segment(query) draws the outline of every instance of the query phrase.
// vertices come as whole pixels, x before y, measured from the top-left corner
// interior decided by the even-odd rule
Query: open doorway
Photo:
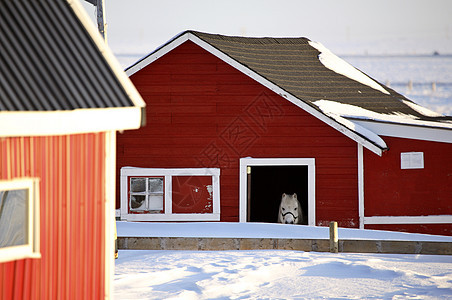
[[[252,166],[248,171],[248,212],[247,221],[252,222],[265,222],[276,223],[277,221],[279,206],[281,199],[282,193],[291,194],[295,193],[302,206],[303,216],[303,224],[307,225],[308,209],[308,166]]]
[[[290,194],[297,193],[297,196],[301,203],[303,211],[303,224],[311,225],[315,225],[315,160],[312,158],[278,158],[272,159],[256,158],[242,158],[240,161],[240,222],[266,222],[275,223],[277,222],[279,206],[281,199],[283,193]]]

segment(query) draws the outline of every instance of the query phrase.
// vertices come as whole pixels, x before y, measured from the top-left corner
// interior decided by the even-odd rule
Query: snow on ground
[[[120,250],[116,265],[114,281],[114,295],[116,299],[303,299],[310,298],[359,299],[366,298],[389,299],[441,299],[452,298],[452,256],[419,255],[365,254],[341,253],[337,254],[312,252],[273,250],[237,251],[178,251]],[[328,238],[330,230],[326,227],[259,223],[155,223],[117,222],[118,236],[219,237]],[[436,241],[452,242],[452,237],[402,233],[395,232],[339,228],[339,239],[370,239]]]
[[[343,254],[274,250],[244,251],[163,251],[141,250],[120,250],[116,265],[114,284],[114,295],[116,299],[310,299],[328,298],[339,299],[443,299],[452,298],[452,256],[367,254]]]

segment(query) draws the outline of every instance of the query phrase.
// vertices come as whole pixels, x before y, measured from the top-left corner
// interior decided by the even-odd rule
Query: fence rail
[[[386,86],[399,89],[400,88],[406,88],[411,91],[411,90],[416,89],[430,90],[434,92],[438,90],[451,90],[451,94],[452,92],[452,82],[438,82],[434,81],[430,82],[418,82],[410,80],[409,81],[399,82],[401,81],[395,82],[386,81],[385,84]]]
[[[118,237],[118,248],[121,250],[208,250],[212,251],[225,250],[259,250],[268,249],[305,251],[330,252],[330,239],[291,239],[269,238],[198,238],[176,237]],[[397,254],[418,254],[441,255],[452,255],[452,242],[403,241],[377,240],[338,240],[338,253],[374,253]]]

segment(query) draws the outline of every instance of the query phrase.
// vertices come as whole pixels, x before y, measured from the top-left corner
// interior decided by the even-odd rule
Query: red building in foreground
[[[114,266],[114,233],[115,163],[116,157],[115,138],[117,130],[136,129],[142,125],[141,111],[144,106],[143,101],[127,77],[117,65],[109,51],[79,4],[65,1],[2,1],[0,5],[0,35],[2,47],[0,98],[0,299],[102,299],[111,297]]]
[[[334,220],[344,227],[384,229],[452,235],[452,118],[441,116],[419,106],[395,91],[381,84],[344,62],[321,45],[304,38],[256,38],[232,37],[188,31],[179,35],[126,70],[128,74],[147,104],[148,125],[139,130],[117,135],[117,166],[119,175],[117,207],[121,206],[121,218],[125,220],[158,221],[227,221],[276,222],[281,193],[297,193],[302,200],[307,224],[323,226]],[[188,182],[188,178],[207,177],[207,183]],[[209,209],[201,211],[189,208],[203,205]]]

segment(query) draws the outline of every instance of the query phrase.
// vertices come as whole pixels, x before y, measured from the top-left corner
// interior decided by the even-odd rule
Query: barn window
[[[424,153],[422,152],[404,152],[406,153],[401,153],[401,169],[423,169],[424,167]]]
[[[38,180],[30,179],[17,179],[8,181],[0,181],[0,262],[8,261],[26,258],[40,257],[39,250],[39,217],[38,184]]]
[[[164,177],[130,177],[129,194],[129,206],[131,211],[142,212],[154,212],[159,213],[163,212],[164,200]]]
[[[212,168],[190,169],[164,169],[142,168],[125,167],[121,169],[121,219],[132,221],[217,221],[220,219],[219,189],[219,169]]]

